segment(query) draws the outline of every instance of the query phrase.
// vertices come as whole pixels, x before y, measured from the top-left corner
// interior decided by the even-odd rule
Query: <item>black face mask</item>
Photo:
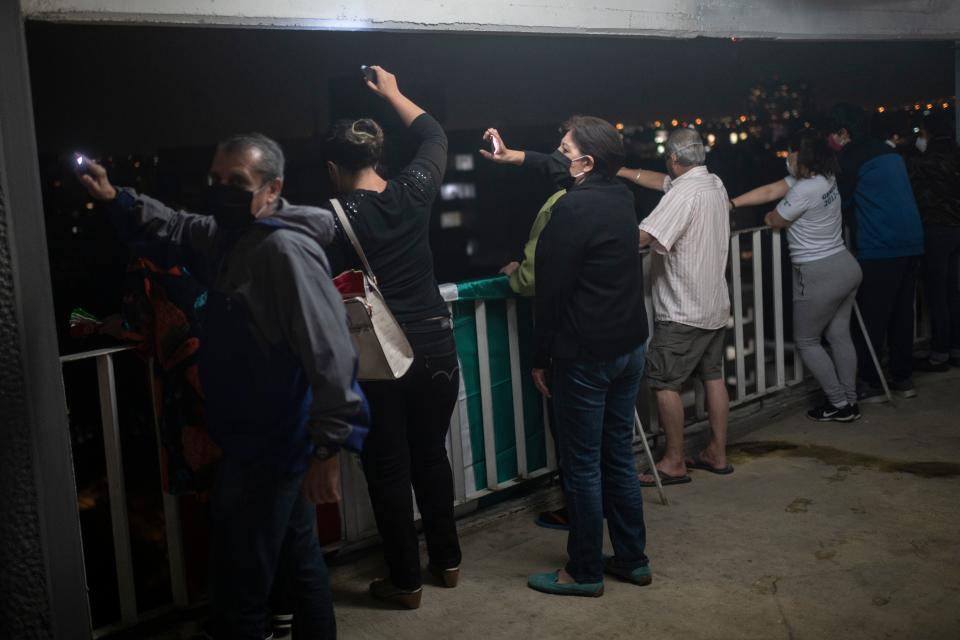
[[[566,173],[565,177],[558,180],[560,186],[565,189],[570,189],[575,184],[575,179],[569,173],[569,168],[572,161],[558,149],[551,154],[551,162],[559,167],[554,170],[558,174],[562,171]]]
[[[219,228],[228,231],[233,231],[241,229],[254,223],[256,219],[250,211],[254,193],[232,185],[213,184],[207,187],[206,195],[207,203],[206,210],[216,221]]]

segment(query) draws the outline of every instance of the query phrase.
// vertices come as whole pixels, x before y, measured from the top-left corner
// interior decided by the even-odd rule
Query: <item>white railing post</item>
[[[742,400],[746,394],[745,385],[744,338],[743,328],[744,324],[742,295],[740,237],[737,233],[730,237],[731,280],[732,278],[735,344],[737,401]]]
[[[154,368],[154,359],[150,358],[146,364],[150,389],[150,398],[157,445],[158,462],[160,466],[161,486],[168,556],[173,602],[175,606],[186,607],[189,603],[189,596],[187,587],[185,563],[179,499],[163,489],[162,484],[162,479],[164,475],[162,450],[163,446],[161,433],[159,399],[156,395],[156,378]]]
[[[478,299],[475,303],[475,314],[478,352],[479,376],[484,438],[484,455],[487,474],[487,489],[494,490],[499,488],[497,468],[495,435],[493,409],[492,386],[489,358],[489,348],[486,309],[485,301]]]
[[[459,379],[459,384],[457,400],[451,419],[448,436],[450,455],[450,460],[454,482],[455,498],[457,503],[466,502],[466,475],[467,471],[465,467],[463,443],[463,429],[464,425],[461,419],[461,403],[467,403],[463,367],[458,355]],[[448,314],[452,320],[454,316],[453,305],[447,301]]]
[[[103,431],[112,529],[122,624],[128,626],[136,623],[138,615],[135,587],[130,534],[118,417],[114,367],[111,353],[104,353],[96,357],[102,426]]]
[[[756,375],[756,394],[763,394],[766,389],[766,370],[765,351],[763,281],[762,240],[763,230],[755,230],[752,235],[753,296],[754,306],[755,355]]]
[[[506,313],[513,402],[513,406],[518,476],[523,479],[528,477],[528,465],[526,447],[526,436],[523,401],[522,374],[520,362],[520,354],[518,330],[517,299],[506,299]]]
[[[341,534],[344,542],[352,542],[361,538],[361,528],[359,514],[359,504],[363,497],[363,488],[357,480],[357,466],[347,451],[343,450],[338,454],[341,471],[340,477],[341,485],[341,500],[339,506],[341,518]]]
[[[783,287],[781,234],[780,230],[776,229],[771,233],[772,243],[772,266],[774,306],[775,353],[776,365],[776,384],[779,389],[786,385],[785,366],[783,300]]]

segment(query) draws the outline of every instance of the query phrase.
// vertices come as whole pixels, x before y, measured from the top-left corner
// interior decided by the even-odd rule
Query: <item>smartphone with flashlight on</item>
[[[491,150],[494,155],[500,154],[501,147],[497,137],[491,134],[490,138]]]
[[[362,75],[365,81],[375,84],[377,83],[377,75],[375,70],[368,66],[362,64],[361,69]]]
[[[86,157],[79,153],[75,153],[73,158],[74,166],[74,170],[79,174],[90,175],[90,168],[89,163]]]

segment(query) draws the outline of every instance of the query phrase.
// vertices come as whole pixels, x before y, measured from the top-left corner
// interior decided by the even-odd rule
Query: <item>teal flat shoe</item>
[[[651,584],[652,580],[652,572],[649,565],[630,569],[617,566],[614,556],[605,556],[603,560],[604,567],[604,571],[623,580],[639,586],[645,586]]]
[[[555,571],[546,573],[534,574],[528,577],[528,586],[533,589],[541,592],[556,595],[563,595],[587,597],[598,597],[603,595],[604,590],[602,582],[592,583],[577,583],[563,584],[558,582],[559,572]]]

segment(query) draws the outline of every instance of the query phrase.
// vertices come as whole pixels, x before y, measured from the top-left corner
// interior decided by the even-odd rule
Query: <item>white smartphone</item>
[[[86,157],[81,154],[77,153],[74,159],[75,165],[75,171],[81,174],[90,174],[89,165],[86,161]]]

